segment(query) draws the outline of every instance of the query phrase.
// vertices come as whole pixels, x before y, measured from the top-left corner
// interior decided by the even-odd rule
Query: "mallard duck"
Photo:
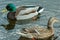
[[[38,14],[39,14],[45,9],[39,6],[35,6],[31,5],[20,6],[18,7],[17,5],[17,7],[13,4],[11,3],[7,5],[6,8],[8,10],[4,10],[1,12],[9,11],[6,16],[8,17],[6,17],[8,20],[9,24],[8,25],[4,25],[5,29],[9,30],[14,28],[15,25],[17,20],[23,20],[32,18],[33,20],[37,19]],[[5,18],[5,17],[4,16],[4,18]]]
[[[31,33],[28,33],[27,31],[25,31],[26,32],[26,34],[24,34],[24,31],[23,34],[22,34],[22,32],[18,33],[19,34],[22,35],[24,37],[30,38],[30,37],[32,38],[33,37],[40,40],[54,40],[54,28],[53,28],[53,25],[55,22],[58,22],[57,18],[54,17],[51,17],[48,22],[47,27],[46,29],[41,27],[31,27],[31,28],[25,28],[28,29],[28,31],[32,31],[35,30],[36,31],[36,33],[33,33],[31,32]],[[23,34],[24,34],[24,35]]]
[[[12,19],[16,18],[18,20],[23,20],[33,18],[31,19],[36,19],[38,14],[39,14],[45,9],[43,7],[32,5],[30,5],[18,6],[17,7],[13,4],[11,3],[7,5],[6,8],[9,12],[12,12],[8,14],[8,17]],[[3,12],[7,11],[5,10],[1,11]]]

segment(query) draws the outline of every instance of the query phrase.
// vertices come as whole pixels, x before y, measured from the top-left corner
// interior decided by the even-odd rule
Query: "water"
[[[33,26],[34,24],[42,26],[46,26],[49,18],[51,17],[55,17],[60,20],[60,0],[0,0],[0,11],[4,8],[5,8],[5,6],[9,3],[13,3],[17,6],[20,5],[18,6],[25,5],[40,5],[46,9],[41,13],[43,15],[39,17],[41,18],[36,21],[28,23],[22,25],[21,23],[21,25],[17,24],[16,24],[14,29],[12,30],[8,30],[10,31],[5,30],[4,27],[0,26],[0,40],[16,40],[21,36],[15,33],[18,32],[19,32],[20,29],[27,26],[30,27],[28,26]],[[60,28],[60,22],[56,23],[54,25],[55,32],[55,35],[59,36],[57,40],[59,40],[60,38],[60,30],[59,32]],[[6,23],[7,24],[8,23],[7,20],[3,19],[3,21],[2,19],[1,21],[2,17],[1,18],[2,14],[5,14],[0,12],[0,20],[0,24],[5,24]]]

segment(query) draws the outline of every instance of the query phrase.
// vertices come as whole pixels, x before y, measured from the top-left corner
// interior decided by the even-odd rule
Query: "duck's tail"
[[[39,13],[43,12],[44,8],[39,6],[38,10],[36,11]]]

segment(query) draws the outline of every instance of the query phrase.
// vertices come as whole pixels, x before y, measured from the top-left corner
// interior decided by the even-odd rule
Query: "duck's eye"
[[[9,10],[12,10],[10,7]]]
[[[10,7],[8,6],[6,6],[6,8],[8,11]]]

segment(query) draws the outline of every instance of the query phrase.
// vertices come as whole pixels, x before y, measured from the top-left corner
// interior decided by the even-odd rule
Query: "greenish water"
[[[16,40],[21,36],[15,33],[18,32],[19,32],[21,28],[26,27],[30,27],[39,25],[40,26],[46,26],[49,18],[51,17],[55,17],[60,20],[60,0],[0,0],[0,11],[9,3],[13,3],[17,6],[26,5],[40,5],[46,9],[41,13],[40,19],[37,19],[39,20],[32,22],[34,21],[30,22],[32,21],[28,22],[29,21],[24,22],[24,25],[21,21],[20,24],[16,24],[14,29],[12,30],[8,30],[10,31],[5,30],[3,26],[0,26],[0,40]],[[55,31],[55,35],[59,36],[57,40],[60,40],[60,30],[59,32],[60,28],[60,21],[59,23],[55,23],[54,26]],[[7,22],[6,18],[4,18],[3,19],[2,14],[5,14],[0,12],[0,25],[3,24],[7,24]]]

